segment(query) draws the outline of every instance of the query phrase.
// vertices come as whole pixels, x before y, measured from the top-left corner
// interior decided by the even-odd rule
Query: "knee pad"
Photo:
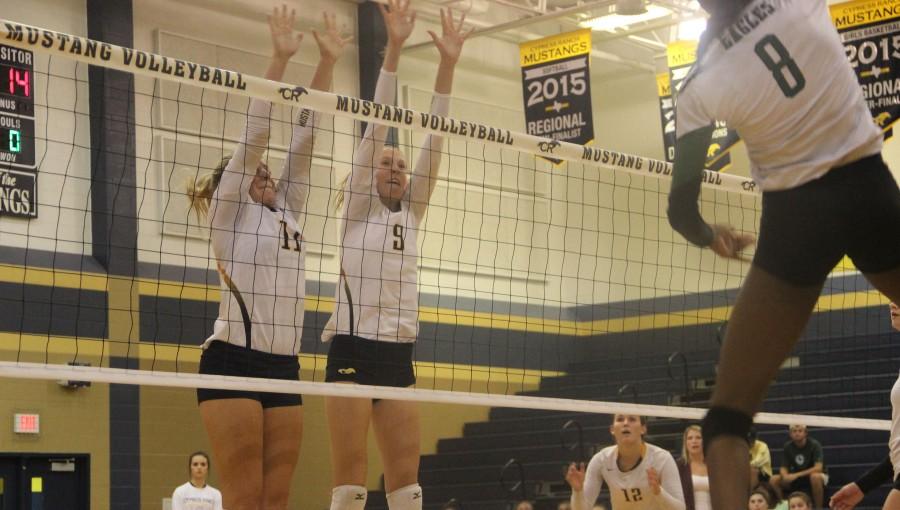
[[[390,510],[422,510],[423,501],[422,494],[422,487],[418,484],[414,484],[398,489],[387,494],[387,502]]]
[[[367,490],[364,486],[347,485],[344,485],[333,488],[330,510],[364,510],[367,497]]]
[[[753,421],[752,417],[742,412],[731,408],[719,406],[714,406],[709,409],[701,424],[703,436],[703,442],[704,454],[706,454],[708,447],[717,436],[735,436],[747,441]]]

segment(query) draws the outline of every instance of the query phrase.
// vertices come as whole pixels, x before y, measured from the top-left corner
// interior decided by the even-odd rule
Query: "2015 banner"
[[[696,59],[697,41],[676,41],[669,44],[667,48],[667,62],[669,70],[669,83],[670,95],[677,101],[677,94],[683,82]],[[731,162],[729,151],[741,140],[735,130],[728,129],[724,122],[717,121],[707,156],[706,168],[713,171],[721,171],[727,169]],[[674,148],[670,151],[667,146],[666,159],[670,162],[674,161]],[[664,122],[664,142],[666,125]],[[661,95],[661,107],[663,99]],[[674,140],[674,131],[672,135]]]
[[[863,95],[875,121],[884,130],[886,139],[892,137],[892,126],[900,117],[900,0],[856,0],[829,6],[832,20],[843,42],[847,58],[856,75],[862,89]]]
[[[520,44],[520,63],[522,71],[523,91],[525,105],[526,133],[579,144],[588,143],[594,139],[590,86],[590,68],[591,30],[585,29]]]

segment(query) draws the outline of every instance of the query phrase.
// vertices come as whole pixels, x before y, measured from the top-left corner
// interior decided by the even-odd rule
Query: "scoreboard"
[[[33,52],[4,45],[0,45],[0,216],[10,216],[32,218],[37,217],[37,188],[35,146],[34,94],[35,90]]]

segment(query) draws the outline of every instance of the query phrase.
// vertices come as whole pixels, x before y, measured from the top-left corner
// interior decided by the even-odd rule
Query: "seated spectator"
[[[534,510],[534,507],[532,502],[527,500],[521,500],[516,504],[515,509],[516,510]]]
[[[767,482],[772,478],[772,468],[770,452],[768,445],[763,441],[759,440],[757,432],[754,427],[748,437],[750,449],[751,480],[750,485],[751,489],[755,489],[760,483]]]
[[[788,510],[788,504],[787,500],[779,500],[773,487],[767,482],[761,482],[753,491],[758,491],[766,495],[766,499],[768,503],[773,510]]]
[[[789,427],[791,440],[784,445],[783,454],[783,460],[778,474],[771,477],[771,484],[779,498],[783,500],[784,491],[811,493],[816,508],[822,508],[824,500],[824,489],[827,484],[828,478],[825,470],[822,446],[817,440],[808,437],[806,425],[796,424]]]
[[[703,452],[703,444],[702,431],[700,425],[689,425],[683,432],[683,445],[681,457],[677,462],[684,496],[686,510],[712,510],[710,495],[708,471]]]
[[[767,491],[763,489],[755,489],[751,494],[748,503],[748,510],[769,510],[773,507],[771,498]]]
[[[464,510],[462,505],[456,498],[452,498],[441,507],[441,510]]]
[[[812,501],[806,493],[797,491],[790,494],[788,498],[789,510],[812,510]]]

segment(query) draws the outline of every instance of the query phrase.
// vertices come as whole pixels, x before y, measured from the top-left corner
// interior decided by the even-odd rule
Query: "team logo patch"
[[[796,465],[804,465],[805,463],[805,456],[802,454],[797,454],[794,460]]]

